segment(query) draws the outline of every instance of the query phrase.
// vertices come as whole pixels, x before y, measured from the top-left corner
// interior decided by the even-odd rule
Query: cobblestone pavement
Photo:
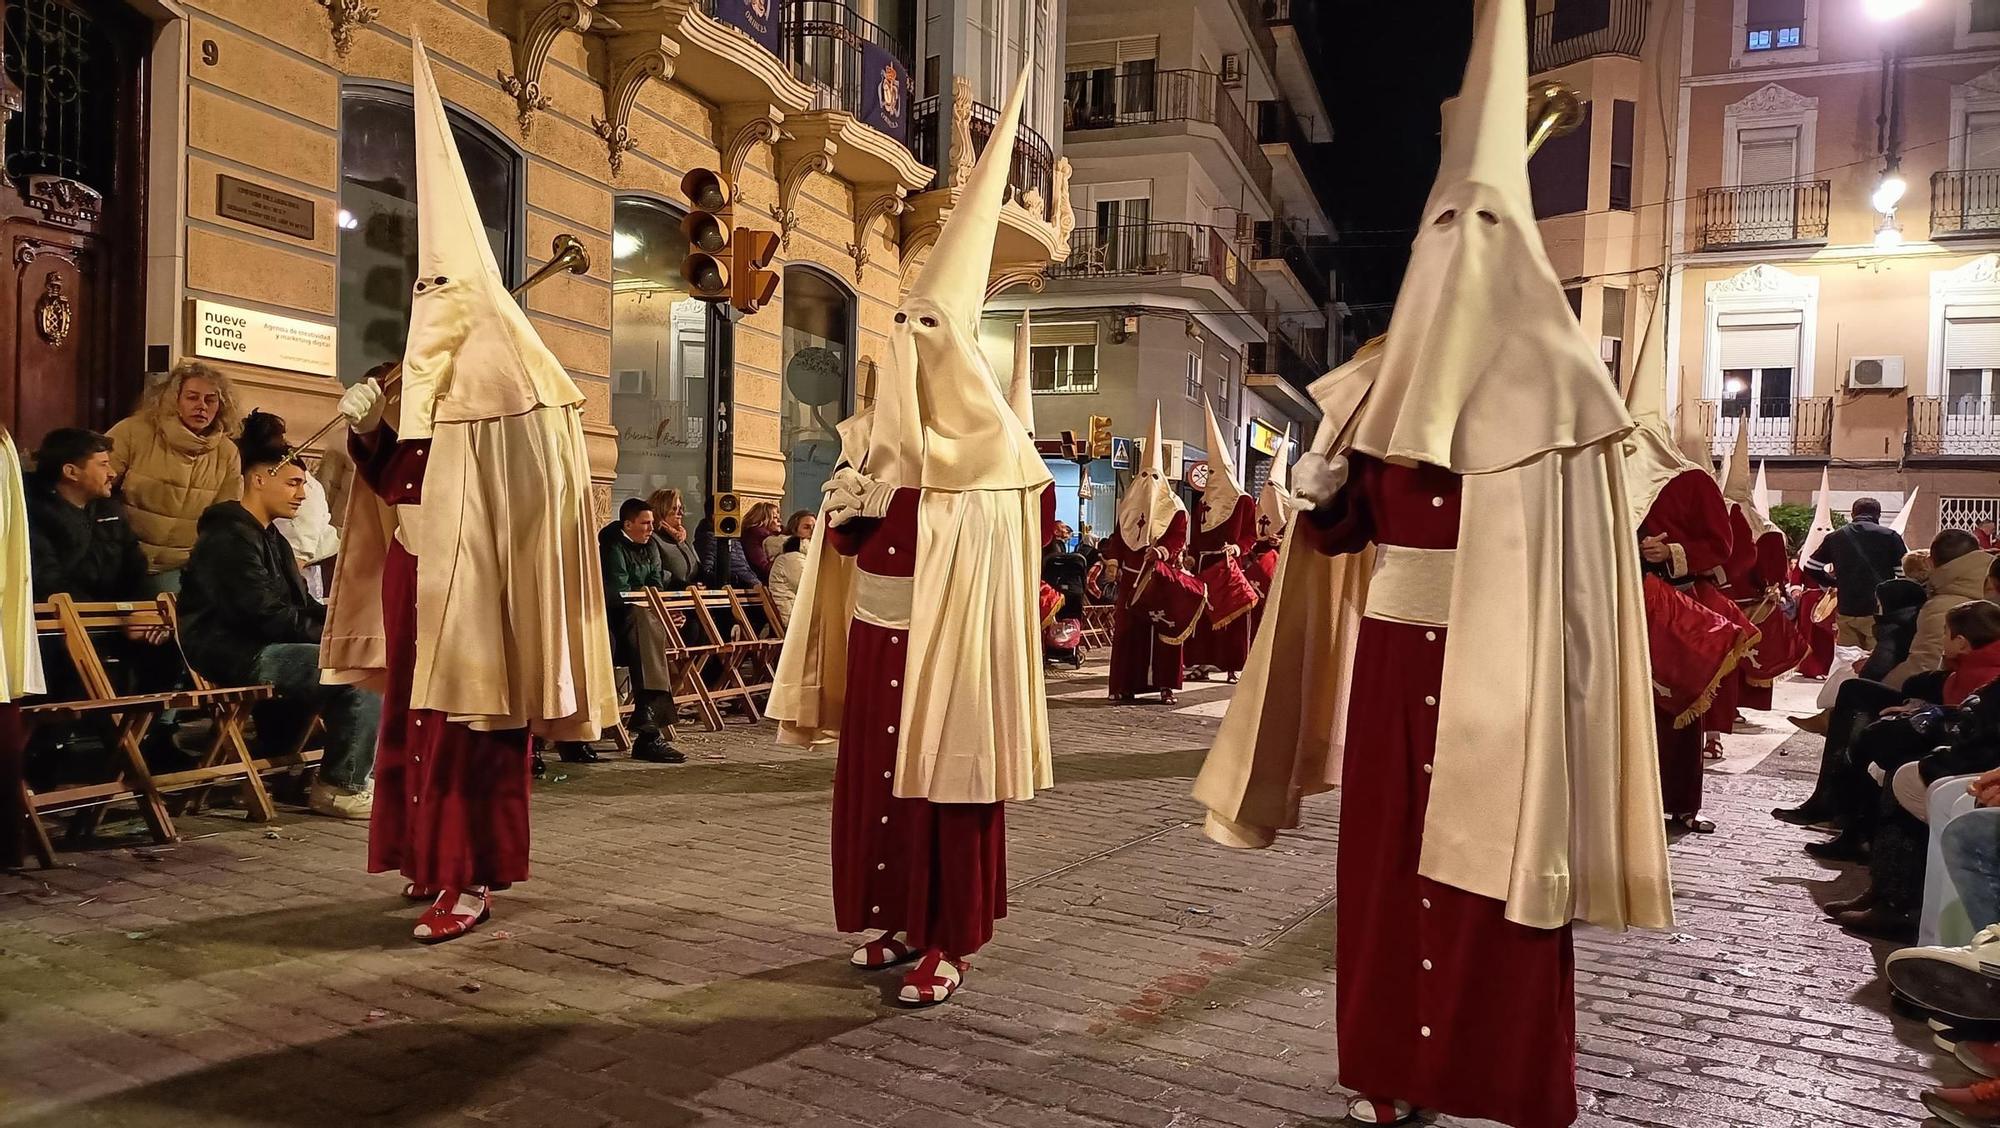
[[[536,798],[536,879],[497,897],[497,919],[470,938],[431,949],[412,944],[397,878],[362,873],[365,828],[289,813],[265,829],[225,813],[181,821],[188,840],[170,849],[112,846],[64,854],[65,868],[0,879],[0,1124],[35,1125],[506,1125],[1071,1126],[1330,1126],[1345,1112],[1335,1076],[1332,962],[1335,802],[1315,800],[1304,828],[1267,852],[1228,853],[1201,840],[1187,789],[1216,722],[1202,713],[1106,704],[1100,667],[1051,683],[1058,789],[1010,809],[1012,909],[953,1004],[918,1013],[893,1005],[894,975],[862,976],[846,966],[850,939],[832,930],[826,841],[832,757],[776,749],[766,726],[686,738],[687,766],[553,764]],[[1799,852],[1809,833],[1775,823],[1765,810],[1798,796],[1817,756],[1799,740],[1749,774],[1709,777],[1718,834],[1673,845],[1681,922],[1673,935],[1578,933],[1580,1063],[1586,1125],[1903,1126],[1922,1117],[1917,1092],[1958,1069],[1940,1061],[1919,1024],[1889,1018],[1875,951],[1822,922],[1815,906],[1854,884]],[[1185,695],[1192,706],[1226,693],[1220,685]]]

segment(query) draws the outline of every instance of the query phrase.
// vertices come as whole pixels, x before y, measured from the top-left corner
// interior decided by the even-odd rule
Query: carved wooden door
[[[0,171],[0,388],[0,423],[15,431],[21,446],[32,448],[48,430],[66,425],[103,429],[130,410],[143,381],[145,82],[147,24],[118,3],[99,0],[0,0],[0,50],[4,50],[4,83],[0,83],[0,112],[6,115],[4,171]]]

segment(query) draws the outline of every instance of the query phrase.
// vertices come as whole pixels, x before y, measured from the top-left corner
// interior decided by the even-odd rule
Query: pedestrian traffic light
[[[766,269],[774,257],[779,245],[779,235],[774,232],[738,227],[731,243],[733,254],[732,272],[730,278],[730,298],[733,306],[744,315],[754,314],[775,296],[780,280],[779,273]]]
[[[687,173],[682,182],[682,191],[690,207],[680,226],[691,246],[682,264],[682,275],[692,298],[709,303],[719,303],[731,300],[731,244],[734,197],[733,188],[727,177],[713,169],[697,168]]]
[[[1110,458],[1113,452],[1112,420],[1106,416],[1091,415],[1089,419],[1088,454],[1091,459]]]

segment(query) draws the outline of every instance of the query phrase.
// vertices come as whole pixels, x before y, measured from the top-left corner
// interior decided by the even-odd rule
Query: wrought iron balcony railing
[[[1230,148],[1242,160],[1250,176],[1267,199],[1271,194],[1272,168],[1252,130],[1218,74],[1192,69],[1142,70],[1114,75],[1107,84],[1079,74],[1065,83],[1065,131],[1084,131],[1173,122],[1196,121],[1215,125]]]
[[[862,17],[843,0],[787,0],[781,19],[781,38],[788,64],[794,76],[814,87],[814,110],[836,109],[849,112],[908,146],[911,114],[906,113],[912,76],[910,55],[904,45],[885,29]],[[882,73],[890,61],[899,68],[889,74]],[[878,106],[891,106],[894,112],[869,111]]]
[[[1970,396],[1912,396],[1909,401],[1908,454],[1913,457],[2000,456],[2000,397]]]
[[[1740,430],[1749,430],[1749,453],[1756,458],[1823,458],[1829,454],[1833,403],[1830,397],[1801,397],[1797,398],[1752,400],[1742,398],[1703,400],[1694,405],[1705,444],[1719,456],[1734,450]]]
[[[1551,11],[1530,17],[1530,72],[1540,73],[1603,54],[1639,57],[1643,45],[1646,19],[1646,0],[1601,0],[1595,5],[1587,3],[1560,5]]]
[[[1257,139],[1260,144],[1285,144],[1297,148],[1311,143],[1312,136],[1311,119],[1301,117],[1285,101],[1265,101],[1253,103],[1257,121]]]
[[[1018,198],[1032,191],[1038,193],[1045,206],[1053,199],[1054,156],[1049,143],[1035,130],[1023,122],[1019,127],[1009,174],[1009,183]],[[944,99],[934,96],[917,102],[911,112],[912,126],[911,147],[916,159],[938,171],[931,188],[941,188],[947,184],[949,175],[944,147],[949,141],[942,135],[949,127],[949,121],[939,122],[940,107],[946,104]],[[983,154],[999,115],[998,111],[983,103],[972,103],[970,130],[976,154]],[[1067,201],[1054,201],[1057,207],[1068,207]]]
[[[1330,266],[1321,253],[1325,244],[1314,246],[1314,241],[1302,236],[1286,221],[1258,221],[1254,228],[1252,254],[1257,260],[1281,259],[1289,266],[1316,305],[1323,306],[1330,300]]]
[[[1266,304],[1264,289],[1218,229],[1193,223],[1145,222],[1076,229],[1072,234],[1069,258],[1049,268],[1049,278],[1083,278],[1129,276],[1206,274],[1222,285],[1246,311],[1261,316]]]
[[[1326,367],[1300,338],[1297,326],[1275,323],[1267,326],[1267,341],[1250,343],[1247,350],[1247,370],[1254,374],[1275,375],[1302,393],[1306,392],[1311,384],[1325,374]]]
[[[1703,250],[1797,244],[1823,243],[1827,240],[1831,182],[1818,180],[1704,189],[1699,200],[1699,239]]]
[[[1932,175],[1931,231],[1934,238],[2000,235],[2000,169],[1940,170]]]

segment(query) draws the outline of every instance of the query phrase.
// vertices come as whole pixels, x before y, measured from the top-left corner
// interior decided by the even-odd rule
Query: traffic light
[[[741,314],[753,314],[774,298],[780,282],[779,273],[765,269],[774,257],[779,245],[779,235],[774,232],[739,227],[731,244],[734,259],[730,279],[730,301]]]
[[[731,300],[731,257],[728,253],[731,241],[734,203],[733,187],[726,176],[713,169],[697,168],[687,173],[682,182],[682,191],[690,207],[680,226],[690,245],[690,252],[683,261],[682,274],[692,297],[705,302],[719,303]]]
[[[1112,419],[1104,416],[1091,415],[1089,419],[1088,454],[1091,459],[1111,458],[1113,451]]]

